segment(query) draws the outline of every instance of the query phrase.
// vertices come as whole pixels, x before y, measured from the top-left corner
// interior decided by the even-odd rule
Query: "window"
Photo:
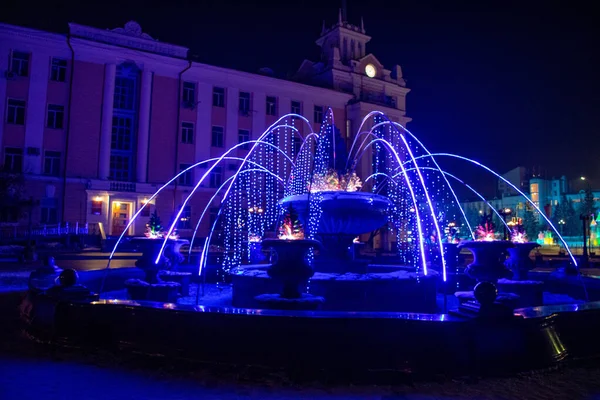
[[[224,131],[223,127],[216,126],[212,126],[212,131],[211,146],[216,147],[223,147],[224,145]]]
[[[10,124],[24,125],[25,121],[25,110],[26,102],[22,100],[8,99],[7,110],[7,118],[6,122]]]
[[[294,136],[292,139],[292,148],[293,154],[295,154],[299,153],[300,150],[302,145],[302,138],[298,137],[299,136]]]
[[[120,181],[127,181],[131,180],[132,174],[131,159],[131,155],[125,155],[111,154],[110,159],[110,174],[109,179]]]
[[[196,104],[196,86],[194,82],[183,82],[183,88],[182,101],[184,105],[191,106],[195,104]]]
[[[124,116],[113,116],[113,121],[111,141],[111,150],[117,150],[130,151],[132,148],[133,121],[132,118]]]
[[[44,156],[44,167],[43,171],[44,175],[55,176],[60,176],[60,167],[61,153],[56,151],[45,151]]]
[[[121,76],[117,76],[115,80],[114,99],[113,105],[115,109],[128,110],[133,111],[135,102],[136,95],[135,90],[136,84],[136,80],[129,77]]]
[[[21,52],[17,51],[13,51],[11,59],[11,67],[10,72],[18,76],[27,77],[29,68],[29,57],[30,57],[29,53]]]
[[[291,103],[291,113],[297,114],[301,115],[302,111],[301,110],[301,102],[292,100]]]
[[[314,109],[314,122],[317,123],[322,123],[323,121],[323,106],[316,106],[315,104]]]
[[[187,144],[193,144],[194,132],[194,124],[190,122],[182,122],[181,126],[182,138],[182,143]]]
[[[250,132],[247,130],[242,129],[238,130],[238,143],[241,143],[246,142],[250,140]],[[244,150],[248,150],[250,147],[250,145],[251,144],[247,143],[239,147],[240,148]]]
[[[540,184],[534,183],[530,185],[530,190],[531,200],[538,205],[539,201],[539,185]]]
[[[223,171],[221,166],[216,166],[218,167],[213,168],[210,174],[210,187],[213,188],[218,188],[222,183]]]
[[[3,223],[14,223],[18,222],[19,218],[19,207],[17,206],[6,206],[1,208],[0,209],[0,222]]]
[[[250,93],[246,92],[240,92],[239,95],[239,110],[242,115],[248,115],[250,111]]]
[[[16,173],[22,172],[23,149],[19,148],[15,148],[7,147],[4,152],[4,167],[5,171]]]
[[[213,106],[218,107],[224,107],[225,105],[225,88],[215,87],[213,89]]]
[[[185,186],[191,186],[193,181],[193,169],[191,169],[179,176],[179,184]],[[191,167],[191,164],[180,164],[180,172],[186,170],[187,168]]]
[[[52,58],[51,64],[51,68],[50,79],[57,82],[65,82],[66,78],[67,61],[63,59],[56,58]]]
[[[187,205],[183,208],[183,209],[180,215],[180,217],[178,223],[178,229],[191,229],[191,206]]]
[[[58,219],[57,210],[56,206],[42,206],[41,209],[41,217],[40,222],[43,224],[56,224],[58,223]]]
[[[273,96],[267,96],[266,99],[266,114],[274,116],[277,115],[277,98]]]
[[[97,199],[93,200],[92,199],[91,214],[94,215],[101,215],[102,213],[102,207],[103,203],[101,199],[95,200]],[[145,209],[144,207],[144,211],[148,209],[150,207],[146,207]],[[147,216],[149,215],[144,215]]]
[[[64,111],[64,106],[58,105],[53,105],[49,104],[47,110],[47,128],[59,129],[63,129]]]

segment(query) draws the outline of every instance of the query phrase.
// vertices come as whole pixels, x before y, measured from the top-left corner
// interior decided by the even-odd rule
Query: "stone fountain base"
[[[402,270],[397,270],[392,272],[370,273],[363,274],[349,273],[340,274],[316,272],[309,282],[310,294],[327,299],[319,309],[326,311],[389,311],[433,313],[437,311],[436,297],[438,276],[436,272],[432,271],[426,276]],[[242,308],[263,308],[256,297],[265,293],[276,293],[280,291],[280,284],[268,277],[267,270],[268,265],[249,265],[241,267],[232,272],[232,306]]]
[[[291,299],[283,297],[279,294],[263,294],[255,297],[255,300],[262,306],[259,308],[283,310],[317,310],[326,301],[323,297],[311,295],[312,294],[303,293],[300,298]]]

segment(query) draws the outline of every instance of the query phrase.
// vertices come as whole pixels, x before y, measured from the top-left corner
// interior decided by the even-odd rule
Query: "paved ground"
[[[538,400],[550,399],[561,400],[600,399],[600,367],[562,369],[557,371],[533,373],[509,378],[479,380],[471,383],[464,380],[437,380],[399,383],[392,385],[371,385],[357,386],[319,382],[306,382],[300,383],[289,380],[283,373],[259,373],[241,369],[225,371],[195,370],[179,371],[168,365],[158,367],[152,363],[144,367],[120,364],[118,359],[100,360],[88,356],[75,360],[55,354],[53,359],[43,356],[0,356],[0,398],[4,400],[65,400],[76,399],[97,400],[142,399],[146,400],[195,399],[211,400],[256,399],[274,400],[305,399],[426,400],[474,399],[489,400],[501,399]]]

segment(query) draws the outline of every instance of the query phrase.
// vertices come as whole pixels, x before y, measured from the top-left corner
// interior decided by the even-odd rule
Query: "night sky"
[[[600,147],[598,120],[600,105],[600,41],[599,14],[583,2],[523,1],[519,2],[459,1],[362,1],[348,0],[348,21],[358,25],[362,14],[367,32],[373,38],[367,47],[388,69],[400,63],[410,91],[407,101],[407,113],[413,120],[408,129],[423,139],[433,151],[455,152],[479,160],[502,173],[521,164],[554,175],[600,177],[597,151]],[[281,77],[296,69],[304,58],[318,60],[319,51],[315,43],[324,18],[329,26],[336,21],[341,1],[171,1],[153,7],[151,2],[123,1],[119,3],[69,2],[54,1],[33,5],[26,1],[14,2],[0,14],[0,21],[63,33],[69,21],[101,28],[116,28],[133,19],[140,23],[145,32],[162,41],[188,46],[199,61],[254,72],[261,67],[270,67]]]

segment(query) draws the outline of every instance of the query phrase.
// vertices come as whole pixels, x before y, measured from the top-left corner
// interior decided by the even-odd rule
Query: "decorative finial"
[[[338,19],[338,23],[341,25],[343,23],[342,16],[342,10],[340,7],[339,12]]]
[[[364,22],[364,20],[362,16],[361,17],[361,29],[362,33],[365,33]]]
[[[323,20],[322,27],[321,35],[323,35],[324,34],[326,30],[326,25],[324,24],[326,24],[325,20]]]

